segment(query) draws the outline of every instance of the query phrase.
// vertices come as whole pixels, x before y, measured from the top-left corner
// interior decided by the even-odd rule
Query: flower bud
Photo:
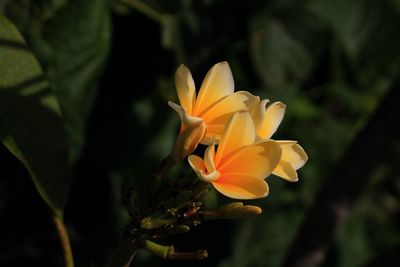
[[[229,219],[247,219],[251,217],[256,216],[262,213],[262,209],[260,207],[256,206],[249,205],[245,205],[240,207],[229,209],[223,211],[224,215],[224,218]]]
[[[207,220],[224,219],[247,219],[260,214],[262,213],[262,209],[261,208],[257,206],[247,205],[243,205],[243,203],[239,202],[235,202],[229,204],[222,207],[218,210],[214,210],[204,211],[202,214],[203,219]]]
[[[180,132],[174,147],[172,154],[176,163],[181,160],[190,154],[195,150],[197,146],[203,138],[206,132],[206,124],[202,121],[195,124],[191,125],[187,127],[181,132]]]
[[[234,202],[227,204],[221,207],[220,210],[224,212],[225,211],[234,209],[243,207],[244,206],[242,202]]]

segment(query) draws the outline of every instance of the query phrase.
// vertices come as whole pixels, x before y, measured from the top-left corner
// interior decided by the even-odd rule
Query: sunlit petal
[[[308,158],[308,157],[303,148],[299,145],[298,145],[296,141],[277,141],[281,147],[282,149],[282,160],[288,162],[292,165],[295,170],[297,170],[303,166],[307,162]]]
[[[188,157],[188,161],[190,165],[194,171],[205,171],[206,169],[205,163],[203,159],[200,157],[195,155],[191,155]]]
[[[230,95],[234,92],[234,82],[231,70],[227,62],[222,62],[215,65],[210,69],[205,78],[201,86],[193,112],[195,115],[201,114],[212,105],[224,97]]]
[[[188,160],[189,164],[195,172],[198,177],[202,180],[206,182],[211,182],[219,178],[220,177],[220,173],[216,170],[210,173],[207,172],[206,168],[205,163],[202,158],[199,157],[195,155],[189,155]]]
[[[261,125],[257,130],[257,135],[265,139],[269,139],[276,131],[283,119],[286,107],[286,105],[280,102],[274,102],[266,108],[262,124]]]
[[[259,129],[261,129],[263,124],[265,113],[266,106],[269,102],[268,98],[263,100],[258,102],[254,107],[251,112],[256,129],[256,130],[258,134]]]
[[[273,141],[265,141],[246,146],[233,153],[228,157],[223,160],[218,167],[218,170],[222,173],[226,174],[233,173],[242,173],[246,174],[263,179],[270,174],[276,167],[281,159],[282,150],[280,146],[277,142]]]
[[[244,146],[254,143],[255,139],[255,129],[254,124],[249,112],[238,112],[232,116],[222,134],[218,149],[216,154],[215,161],[215,165],[218,166],[220,161],[233,152]]]
[[[216,190],[228,197],[236,199],[253,199],[265,197],[269,194],[269,188],[267,183],[262,179],[255,177],[243,174],[223,174],[220,178],[212,182],[212,183]]]
[[[197,125],[202,122],[203,122],[203,119],[199,117],[195,117],[188,114],[184,108],[169,100],[168,105],[177,112],[180,118],[181,122],[181,130],[185,130],[184,129],[193,125]]]
[[[217,144],[218,142],[221,138],[222,133],[225,127],[225,125],[218,125],[208,124],[206,133],[201,142],[201,144],[208,145],[212,143],[213,141]]]
[[[257,102],[257,97],[247,92],[243,91],[240,91],[223,98],[214,104],[204,112],[201,116],[207,124],[227,125],[226,124],[234,112],[245,111],[251,109]]]
[[[274,169],[273,174],[278,176],[286,180],[291,182],[295,182],[298,181],[298,176],[296,171],[290,163],[286,161],[282,160],[281,160],[276,168]]]
[[[215,171],[216,168],[215,167],[214,161],[215,151],[215,146],[214,144],[210,144],[212,145],[208,146],[205,152],[205,156],[204,159],[207,171],[210,173]]]
[[[194,102],[195,104],[196,96],[195,85],[191,74],[189,70],[184,64],[180,65],[176,72],[175,77],[175,84],[177,91],[178,96],[181,104],[189,114],[191,114],[193,110]]]

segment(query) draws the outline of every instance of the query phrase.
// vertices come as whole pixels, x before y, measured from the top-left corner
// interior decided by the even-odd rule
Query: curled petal
[[[255,177],[243,174],[223,174],[220,178],[212,182],[212,183],[216,190],[228,197],[236,199],[251,199],[262,198],[267,196],[269,192],[269,188],[267,183],[262,179]]]
[[[209,173],[213,172],[216,170],[214,162],[215,150],[215,146],[214,144],[210,144],[212,145],[208,146],[205,152],[205,156],[204,159],[206,168]]]
[[[285,141],[281,140],[283,141],[277,141],[281,147],[282,149],[282,160],[289,162],[293,166],[295,170],[297,170],[303,166],[307,162],[308,158],[308,157],[303,148],[295,141]]]
[[[276,168],[274,169],[273,174],[277,175],[286,180],[293,182],[298,181],[298,176],[296,171],[304,165],[308,161],[308,156],[300,145],[298,145],[296,141],[277,141],[282,149],[282,156],[281,160]]]
[[[241,173],[252,176],[262,179],[271,174],[281,160],[282,149],[278,143],[274,141],[264,141],[257,143],[244,147],[233,153],[229,157],[225,158],[218,168],[220,172],[225,174],[234,173]]]
[[[206,171],[206,168],[204,160],[200,157],[195,155],[191,155],[188,157],[188,161],[190,165],[195,172],[200,171]]]
[[[178,68],[175,75],[175,83],[179,99],[181,104],[189,114],[192,114],[194,104],[196,100],[196,96],[195,85],[191,74],[189,70],[186,66],[182,64]]]
[[[201,123],[191,125],[187,127],[182,131],[179,134],[174,147],[172,154],[174,158],[175,162],[177,162],[184,158],[193,152],[196,148],[202,139],[206,131],[206,127],[204,122],[199,122]]]
[[[212,105],[224,97],[230,95],[234,92],[234,82],[231,70],[227,62],[222,62],[215,65],[210,69],[205,78],[201,86],[193,112],[195,115],[201,114]]]
[[[255,140],[255,129],[254,124],[249,112],[238,112],[233,115],[229,121],[222,134],[218,149],[215,158],[215,163],[217,167],[219,164],[226,156],[242,147],[252,144]]]
[[[177,112],[180,118],[181,122],[181,131],[188,127],[195,125],[197,125],[202,122],[203,122],[203,119],[199,117],[195,117],[188,114],[184,108],[169,100],[168,105]]]
[[[206,182],[211,182],[219,178],[220,177],[220,173],[216,170],[210,173],[207,172],[205,162],[199,157],[195,155],[191,155],[188,157],[188,161],[190,165],[200,179]]]
[[[252,110],[251,113],[256,129],[258,135],[258,130],[262,128],[262,126],[264,119],[266,106],[269,102],[269,100],[268,99],[264,99],[256,104]]]
[[[263,118],[262,123],[258,125],[257,130],[257,135],[262,138],[265,139],[270,139],[271,137],[276,131],[283,119],[286,108],[286,105],[281,102],[274,102],[266,108]]]
[[[275,169],[274,168],[273,174],[278,176],[290,182],[294,182],[298,181],[298,176],[296,171],[290,163],[286,161],[281,160]]]

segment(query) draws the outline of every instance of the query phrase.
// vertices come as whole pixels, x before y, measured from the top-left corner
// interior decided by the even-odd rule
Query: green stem
[[[149,240],[143,240],[141,243],[141,247],[164,259],[171,260],[200,260],[208,257],[208,254],[206,250],[201,250],[190,252],[176,252],[173,246],[165,246],[161,245]]]
[[[146,4],[141,1],[137,0],[121,0],[121,2],[135,9],[148,17],[153,20],[161,24],[163,22],[165,15],[164,15],[158,11]]]
[[[72,251],[70,242],[67,231],[64,224],[63,223],[57,216],[53,216],[53,221],[55,225],[59,235],[64,256],[65,266],[68,267],[74,267],[74,263]]]

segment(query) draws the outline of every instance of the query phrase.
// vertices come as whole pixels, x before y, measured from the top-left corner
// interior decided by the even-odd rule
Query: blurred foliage
[[[80,1],[76,0],[0,0],[0,11],[18,27],[41,65],[64,114],[70,147],[70,158],[74,165],[74,175],[65,213],[78,266],[102,266],[110,254],[127,217],[119,204],[119,187],[124,176],[139,181],[146,179],[171,148],[177,131],[178,118],[166,105],[167,100],[176,100],[173,76],[176,67],[183,62],[191,68],[198,88],[208,68],[218,61],[227,60],[232,68],[237,90],[247,90],[262,97],[285,102],[288,108],[285,118],[277,134],[277,139],[292,138],[300,143],[309,154],[310,161],[300,172],[300,182],[288,185],[275,177],[267,178],[272,192],[267,199],[249,202],[263,206],[263,215],[245,223],[217,222],[199,226],[194,232],[175,239],[178,248],[187,249],[208,248],[211,257],[204,262],[190,262],[190,266],[280,266],[306,210],[315,200],[315,196],[338,160],[379,104],[380,99],[399,75],[400,59],[400,2],[396,0],[358,0],[348,1],[311,0],[303,1],[287,0],[251,1],[205,0],[200,1],[180,0],[169,1],[151,0]],[[323,266],[359,266],[400,240],[399,228],[400,194],[399,177],[400,143],[394,143],[392,155],[385,166],[371,176],[367,190],[358,201],[344,227],[340,230]],[[34,248],[22,252],[21,258],[39,262],[35,249],[44,248],[46,244],[32,242],[32,235],[19,236],[14,241],[12,236],[18,227],[28,227],[23,221],[16,224],[5,215],[20,204],[7,200],[13,199],[13,191],[1,189],[20,182],[19,176],[28,175],[17,171],[21,166],[14,164],[2,167],[12,174],[0,181],[0,212],[4,226],[0,232],[15,248],[28,244]],[[140,252],[136,259],[138,266],[175,266],[189,263],[165,262]],[[18,258],[8,258],[0,252],[0,266],[12,266],[18,263]],[[222,196],[209,195],[209,205],[226,202]],[[3,151],[0,162],[12,162],[12,156]],[[43,210],[38,216],[45,222],[47,217]],[[2,243],[0,251],[12,251]],[[45,228],[31,230],[46,233]],[[374,154],[366,147],[365,152]]]
[[[34,181],[35,185],[41,196],[58,217],[62,218],[62,211],[67,198],[70,179],[69,170],[67,141],[63,121],[57,100],[50,90],[40,66],[36,59],[29,50],[18,30],[4,17],[0,17],[0,72],[4,75],[0,82],[0,114],[8,114],[0,119],[0,136],[5,146],[26,166]],[[52,126],[49,131],[48,125]]]

